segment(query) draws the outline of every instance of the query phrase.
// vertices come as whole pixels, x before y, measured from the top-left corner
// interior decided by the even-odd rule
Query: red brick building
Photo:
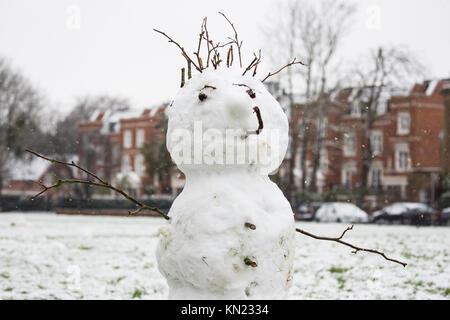
[[[184,184],[184,177],[174,168],[159,181],[157,175],[151,176],[147,173],[143,148],[147,147],[156,141],[163,141],[165,133],[160,127],[164,117],[165,105],[149,109],[141,110],[121,110],[113,112],[100,112],[94,115],[90,122],[79,124],[80,141],[79,154],[81,163],[108,180],[138,197],[144,197],[148,195],[148,187],[152,187],[157,196],[165,195],[172,196],[180,192]],[[115,196],[108,191],[107,196]]]
[[[367,128],[363,98],[371,88],[349,88],[341,90],[329,96],[329,101],[326,106],[324,125],[321,132],[324,138],[320,154],[321,158],[317,176],[319,192],[335,191],[341,199],[354,199],[356,190],[360,188],[362,180],[364,148],[371,148],[372,157],[366,183],[371,189],[365,199],[372,202],[373,206],[380,206],[387,201],[400,201],[404,200],[431,203],[437,199],[440,184],[439,179],[443,156],[442,139],[444,124],[444,107],[441,92],[445,80],[434,80],[415,85],[407,94],[393,94],[383,89],[380,93],[372,127],[369,134],[370,139],[369,146],[365,145],[364,138]],[[307,181],[311,181],[312,149],[319,133],[317,129],[317,115],[310,111],[310,142],[308,146]],[[304,105],[298,105],[298,110],[302,109]]]

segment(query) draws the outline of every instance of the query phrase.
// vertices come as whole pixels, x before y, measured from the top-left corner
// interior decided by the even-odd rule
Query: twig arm
[[[167,220],[171,219],[166,214],[157,208],[148,206],[131,196],[124,191],[118,188],[113,186],[106,181],[99,177],[95,174],[84,168],[74,163],[65,162],[60,160],[49,158],[29,149],[24,149],[29,153],[53,163],[57,163],[68,166],[72,166],[77,168],[95,178],[100,182],[96,182],[87,180],[77,179],[58,179],[57,182],[50,186],[47,186],[42,183],[37,182],[44,189],[28,199],[33,200],[49,190],[57,188],[64,184],[71,184],[76,183],[83,184],[105,188],[112,190],[120,194],[130,201],[139,206],[139,209],[133,212],[130,212],[130,214],[136,214],[143,210],[147,210],[156,212]]]
[[[352,226],[347,228],[341,235],[341,236],[337,238],[327,237],[318,236],[304,230],[297,228],[296,227],[296,231],[307,236],[320,240],[333,241],[344,245],[349,247],[355,250],[351,252],[355,254],[359,251],[363,251],[377,254],[382,256],[386,260],[400,264],[404,267],[406,267],[407,263],[394,259],[388,257],[382,252],[372,249],[361,248],[347,242],[341,240],[344,236],[346,232],[353,229],[353,224]]]
[[[306,66],[303,62],[299,61],[298,60],[297,62],[295,57],[291,62],[285,65],[276,71],[272,73],[270,71],[268,74],[261,82],[263,82],[269,78],[270,77],[277,74],[283,70],[284,69],[293,65],[298,64],[305,66]]]

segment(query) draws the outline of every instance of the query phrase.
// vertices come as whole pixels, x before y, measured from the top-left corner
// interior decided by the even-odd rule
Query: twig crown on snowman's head
[[[166,37],[170,43],[174,43],[181,51],[182,56],[186,59],[187,65],[187,71],[188,79],[191,79],[192,75],[192,65],[198,72],[202,73],[206,69],[212,67],[216,70],[222,63],[226,63],[226,67],[229,68],[233,65],[234,59],[234,46],[236,49],[239,62],[239,67],[243,71],[242,75],[244,75],[248,72],[252,72],[252,76],[255,77],[258,66],[261,61],[261,50],[258,51],[258,55],[253,52],[253,59],[247,67],[243,68],[241,50],[243,41],[239,40],[238,33],[234,25],[223,12],[218,13],[223,16],[233,29],[234,37],[228,37],[225,43],[218,42],[216,43],[211,39],[207,27],[207,16],[203,19],[199,36],[197,51],[194,53],[195,57],[194,59],[189,56],[181,45],[165,33],[157,29],[153,29],[154,31],[159,33]],[[277,74],[285,68],[296,64],[305,65],[303,62],[299,61],[298,62],[294,56],[293,60],[274,72],[269,72],[265,78],[260,81],[263,82],[272,76]],[[203,59],[200,53],[203,41],[206,41],[206,60]],[[181,68],[181,87],[185,86],[185,76],[186,70],[185,68]],[[221,52],[223,53],[224,48],[226,51],[226,61],[222,60]]]

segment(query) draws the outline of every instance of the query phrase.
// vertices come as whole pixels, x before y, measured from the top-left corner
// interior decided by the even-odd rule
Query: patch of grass
[[[0,277],[7,279],[11,278],[10,277],[10,274],[6,272],[2,272],[4,273],[0,273]]]
[[[443,291],[443,295],[446,297],[450,295],[450,288],[445,288],[445,289],[443,288],[439,288]]]
[[[339,290],[343,290],[345,285],[346,280],[342,277],[340,275],[337,279],[339,286]]]
[[[84,246],[80,246],[79,249],[82,250],[91,250],[94,248],[92,247]]]
[[[410,259],[412,258],[417,259],[430,260],[432,259],[437,255],[433,256],[421,255],[417,255],[407,252],[403,252],[402,254],[405,258]]]
[[[9,287],[3,290],[6,292],[10,292],[14,289],[11,287]]]
[[[116,278],[118,279],[110,280],[108,283],[112,285],[116,285],[117,284],[122,280],[126,278],[126,276],[119,276],[121,277]]]
[[[114,271],[115,270],[120,269],[120,266],[113,266]]]
[[[141,299],[143,294],[146,294],[145,289],[143,289],[135,288],[135,289],[132,295],[132,299],[138,298]]]
[[[38,285],[38,288],[41,289],[46,289],[44,286],[40,285]]]
[[[335,266],[331,267],[328,271],[331,273],[337,273],[341,274],[346,272],[350,269],[349,268],[333,267]]]
[[[426,292],[433,294],[437,294],[439,292],[435,289],[426,289]]]

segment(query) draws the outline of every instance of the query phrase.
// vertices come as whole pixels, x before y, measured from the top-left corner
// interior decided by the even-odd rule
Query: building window
[[[382,115],[387,113],[389,108],[389,100],[380,100],[376,107],[376,114],[378,115]]]
[[[316,121],[316,126],[318,129],[320,137],[322,137],[322,138],[326,136],[326,132],[328,121],[328,119],[327,118],[323,118],[322,121],[318,118]]]
[[[382,172],[382,168],[380,167],[372,167],[370,171],[369,182],[370,180],[370,185],[374,187],[378,187],[381,186]]]
[[[130,170],[130,160],[128,155],[124,155],[122,158],[122,172],[129,172]]]
[[[144,137],[145,133],[144,129],[138,129],[136,133],[136,147],[139,148],[143,147],[144,141]]]
[[[351,110],[350,112],[352,116],[356,117],[360,117],[361,115],[361,109],[360,104],[358,100],[353,100],[351,104]]]
[[[410,133],[410,114],[406,112],[402,112],[398,114],[397,123],[397,134],[401,135],[405,135]]]
[[[343,150],[344,156],[353,156],[355,155],[356,147],[355,139],[355,135],[352,131],[351,133],[345,133],[343,139]]]
[[[137,154],[135,158],[135,169],[136,173],[140,176],[142,176],[144,171],[144,162],[143,155],[141,154]]]
[[[132,144],[132,132],[129,130],[125,130],[123,133],[123,147],[126,148],[131,148]]]
[[[396,145],[396,170],[400,171],[404,171],[408,169],[410,161],[409,156],[409,146],[406,144],[398,144],[400,145]]]
[[[380,155],[382,152],[382,131],[375,131],[371,132],[370,142],[372,154],[373,156]]]
[[[351,185],[351,180],[353,172],[354,171],[350,168],[344,168],[342,171],[342,184],[346,187],[350,187]]]

